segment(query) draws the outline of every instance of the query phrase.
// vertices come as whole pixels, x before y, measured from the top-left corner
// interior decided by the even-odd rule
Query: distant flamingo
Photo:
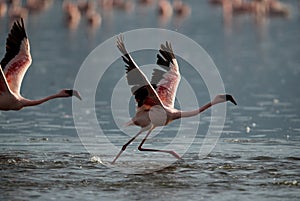
[[[87,21],[89,26],[93,28],[96,28],[100,26],[102,21],[102,17],[101,16],[97,11],[93,10],[94,11],[90,11],[87,13],[86,14]]]
[[[178,159],[182,158],[174,151],[154,149],[147,149],[142,147],[152,130],[159,126],[164,126],[177,119],[194,116],[202,112],[216,104],[229,101],[236,105],[234,98],[230,95],[227,94],[223,95],[217,95],[213,100],[213,101],[193,111],[182,111],[174,108],[174,105],[176,93],[180,79],[180,74],[178,64],[174,54],[170,43],[162,44],[157,57],[157,64],[164,70],[155,69],[152,76],[151,84],[145,75],[140,69],[127,51],[124,44],[122,36],[117,37],[117,46],[123,55],[122,57],[126,65],[127,80],[129,85],[133,85],[132,89],[131,89],[137,103],[136,114],[126,125],[128,126],[135,125],[141,127],[140,131],[124,145],[112,162],[113,165],[129,144],[144,131],[148,131],[138,148],[140,151],[161,152],[169,153]]]
[[[63,9],[65,13],[66,18],[66,22],[69,28],[74,30],[75,29],[76,29],[80,22],[81,18],[81,13],[77,5],[77,4],[74,3],[69,1],[70,0],[67,0],[63,1]]]
[[[4,17],[6,14],[8,6],[7,5],[5,1],[3,0],[1,0],[0,3],[0,17]]]
[[[158,13],[160,17],[166,18],[170,18],[173,14],[173,9],[171,3],[167,0],[159,0],[158,5]]]
[[[21,96],[20,93],[21,84],[24,76],[31,63],[31,58],[29,41],[27,37],[22,17],[21,20],[14,22],[13,26],[8,36],[6,44],[6,53],[4,57],[0,63],[1,64],[0,71],[0,110],[19,110],[25,107],[38,105],[52,99],[58,98],[75,96],[81,100],[80,94],[75,90],[67,89],[62,90],[58,93],[49,96],[39,100],[29,100]]]
[[[191,7],[188,5],[182,2],[182,0],[174,0],[173,3],[173,7],[174,11],[178,16],[183,17],[189,16],[191,13]]]

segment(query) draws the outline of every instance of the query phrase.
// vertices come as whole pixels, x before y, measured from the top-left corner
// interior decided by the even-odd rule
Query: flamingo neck
[[[182,118],[191,117],[199,114],[200,113],[201,113],[211,107],[213,105],[210,101],[210,103],[208,103],[205,105],[195,110],[189,111],[181,111],[178,113],[177,114],[175,118],[175,119]]]
[[[23,99],[22,101],[23,107],[26,107],[38,105],[48,101],[52,99],[65,97],[65,96],[59,93],[55,94],[54,94],[44,98],[37,100],[33,100]]]

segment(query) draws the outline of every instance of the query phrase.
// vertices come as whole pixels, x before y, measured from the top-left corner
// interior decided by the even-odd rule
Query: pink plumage
[[[160,152],[169,153],[178,159],[182,158],[174,151],[170,150],[150,149],[142,147],[152,130],[159,126],[164,126],[177,119],[186,117],[190,117],[199,114],[213,105],[224,102],[229,101],[236,104],[234,98],[230,95],[217,95],[214,100],[195,110],[189,111],[182,111],[174,108],[174,104],[177,90],[180,80],[180,76],[179,67],[171,46],[171,43],[162,44],[158,54],[157,55],[157,63],[162,69],[154,69],[151,80],[150,82],[134,61],[126,49],[122,35],[117,38],[117,46],[122,54],[123,61],[125,62],[128,85],[132,86],[131,90],[135,98],[137,105],[135,116],[125,125],[130,126],[135,125],[141,127],[140,131],[124,145],[112,162],[115,163],[116,161],[129,144],[145,131],[148,131],[138,148],[141,151]]]
[[[29,100],[21,96],[20,92],[21,86],[24,76],[30,65],[32,61],[30,51],[30,47],[28,38],[26,33],[23,19],[22,18],[18,21],[14,22],[6,41],[6,52],[4,58],[1,60],[0,65],[0,110],[19,110],[25,107],[37,105],[45,102],[52,99],[57,98],[68,97],[75,96],[81,99],[79,93],[75,90],[64,89],[57,93],[41,99],[37,100]]]

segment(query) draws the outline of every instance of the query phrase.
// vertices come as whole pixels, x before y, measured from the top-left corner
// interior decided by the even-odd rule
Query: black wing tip
[[[160,52],[161,51],[162,51],[166,52],[170,54],[171,57],[172,55],[172,58],[175,58],[172,47],[171,42],[166,41],[165,44],[161,44]]]
[[[19,35],[24,37],[21,39],[26,38],[27,38],[27,36],[26,32],[23,18],[19,18],[19,19],[15,21],[11,29],[11,32],[9,33],[13,33],[13,32],[21,34]]]
[[[165,67],[168,67],[169,66],[169,62],[164,59],[160,54],[157,54],[157,63],[156,61],[157,65],[158,65],[165,69]]]
[[[0,63],[2,67],[3,71],[9,62],[12,59],[19,53],[22,42],[27,36],[26,32],[23,18],[19,18],[18,20],[14,21],[10,31],[6,40],[6,52],[4,57],[1,61]]]
[[[135,69],[135,66],[133,62],[131,57],[127,51],[124,43],[124,36],[122,34],[118,34],[120,35],[116,36],[116,40],[117,46],[119,50],[123,55],[122,58],[125,63],[126,63],[125,68],[126,66],[126,73],[127,73],[132,70]]]
[[[129,62],[125,60],[128,60],[128,53],[125,47],[124,40],[124,38],[122,34],[119,34],[116,38],[117,47],[119,50],[123,55],[122,57],[125,63],[127,63]]]
[[[172,47],[171,42],[166,41],[165,44],[161,44],[159,52],[159,54],[157,54],[157,64],[161,66],[163,68],[167,70],[168,70],[171,62],[173,65],[173,59],[175,59],[175,55],[174,55]]]
[[[123,42],[124,41],[124,37],[122,33],[118,34],[116,37],[117,41],[119,41]]]
[[[116,36],[116,40],[117,46],[120,52],[124,55],[128,54],[126,49],[125,47],[124,40],[124,36],[122,34],[118,34],[120,35]]]

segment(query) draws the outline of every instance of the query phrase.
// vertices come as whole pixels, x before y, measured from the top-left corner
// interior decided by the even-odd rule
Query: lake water
[[[186,35],[201,45],[213,59],[223,79],[226,91],[236,98],[238,106],[228,105],[225,125],[221,136],[213,150],[206,158],[199,158],[198,154],[201,144],[197,136],[182,160],[151,173],[125,173],[115,168],[106,166],[101,163],[102,155],[112,158],[116,155],[108,150],[97,155],[90,154],[85,148],[77,134],[72,115],[72,99],[57,99],[33,108],[26,108],[20,111],[0,112],[0,200],[7,200],[237,200],[299,200],[300,174],[300,56],[300,19],[298,2],[290,0],[284,1],[291,5],[291,15],[287,18],[268,18],[259,22],[252,16],[243,15],[235,16],[230,24],[224,24],[221,8],[209,5],[206,1],[191,1],[187,1],[192,7],[192,15],[184,20],[173,17],[169,22],[161,22],[156,16],[154,7],[142,7],[137,5],[134,11],[129,13],[119,10],[103,13],[103,21],[101,27],[95,30],[89,29],[83,18],[76,30],[66,29],[60,1],[55,1],[47,11],[29,16],[26,26],[31,45],[33,62],[23,82],[22,93],[25,97],[36,99],[55,92],[62,88],[72,88],[77,74],[84,60],[93,49],[106,40],[122,32],[134,29],[152,27],[169,29]],[[116,126],[111,116],[111,103],[98,94],[95,98],[97,116],[107,135],[117,147],[121,147],[128,139]],[[206,87],[201,80],[190,71],[181,67],[182,74],[193,86],[200,105],[209,101]],[[149,140],[146,146],[153,147],[170,142],[178,127],[176,121],[164,129],[163,135],[158,135]],[[134,156],[139,154],[137,147],[141,139],[139,138],[128,149],[120,163],[124,166],[131,161],[137,162]],[[125,70],[112,70],[103,81],[110,94],[114,86],[113,83],[124,74]],[[7,19],[3,17],[0,21],[0,55],[4,54],[5,41],[9,28]],[[200,115],[200,127],[197,133],[200,139],[207,130],[210,122],[210,111]],[[155,164],[146,159],[150,153],[142,154],[141,163],[150,166]],[[168,160],[169,155],[158,155],[157,161]],[[146,53],[136,60],[141,62]],[[121,60],[114,65],[123,65]],[[128,86],[124,86],[124,91],[129,91]],[[138,128],[132,128],[133,132],[137,132]]]

